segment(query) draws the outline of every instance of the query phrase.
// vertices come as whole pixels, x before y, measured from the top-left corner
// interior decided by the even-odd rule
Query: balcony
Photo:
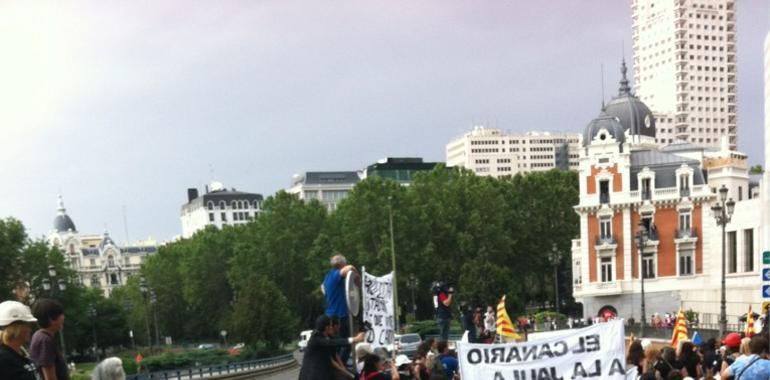
[[[595,242],[596,246],[615,245],[616,247],[617,243],[617,240],[613,237],[615,236],[605,236],[598,235],[596,238]]]
[[[690,188],[681,188],[679,189],[680,195],[680,197],[684,198],[685,197],[689,197],[691,193],[690,190]]]
[[[652,196],[652,191],[648,189],[641,191],[641,199],[644,200],[651,200]]]
[[[578,285],[573,285],[574,295],[575,297],[588,296],[598,296],[615,295],[623,293],[623,287],[621,281],[612,281],[610,282],[601,282],[585,283]]]
[[[694,239],[692,238],[697,239],[697,233],[696,229],[692,228],[688,229],[677,229],[676,232],[676,239],[679,240]]]
[[[610,197],[608,193],[601,193],[600,196],[599,201],[600,199],[600,204],[609,204],[610,200]]]

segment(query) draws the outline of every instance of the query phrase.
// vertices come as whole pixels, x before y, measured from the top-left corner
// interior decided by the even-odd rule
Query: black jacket
[[[299,380],[326,380],[333,379],[334,370],[331,363],[332,358],[337,347],[348,345],[348,338],[329,338],[318,332],[314,332],[308,342],[305,350],[299,377]]]

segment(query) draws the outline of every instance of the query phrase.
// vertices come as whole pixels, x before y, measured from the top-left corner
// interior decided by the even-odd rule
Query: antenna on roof
[[[604,77],[604,73],[603,64],[601,64],[601,98],[602,110],[604,110],[605,106],[605,90]]]

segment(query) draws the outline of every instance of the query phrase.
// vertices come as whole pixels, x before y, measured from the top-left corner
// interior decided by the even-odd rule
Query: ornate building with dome
[[[725,185],[729,197],[736,201],[734,217],[726,228],[727,313],[728,323],[738,323],[738,317],[746,312],[749,304],[760,308],[761,224],[758,184],[750,179],[746,155],[730,150],[729,140],[725,139],[720,149],[704,148],[681,140],[662,147],[657,144],[655,118],[649,108],[632,93],[626,75],[626,67],[623,61],[619,92],[585,128],[579,162],[580,202],[574,208],[580,217],[580,236],[572,242],[573,291],[576,301],[583,303],[585,318],[597,315],[603,310],[612,310],[622,317],[641,319],[642,275],[645,285],[646,318],[676,311],[680,306],[700,313],[701,323],[717,323],[719,314],[722,232],[710,210],[719,197],[718,189]],[[643,233],[644,243],[639,245],[639,235]]]
[[[128,246],[120,246],[114,242],[107,231],[102,234],[83,234],[78,231],[72,219],[67,213],[61,196],[59,196],[57,214],[53,222],[53,229],[48,235],[47,241],[51,246],[58,247],[71,267],[77,273],[79,282],[85,286],[102,289],[105,295],[109,296],[113,289],[126,283],[128,278],[138,273],[146,257],[157,252],[157,245],[153,240],[144,241]]]

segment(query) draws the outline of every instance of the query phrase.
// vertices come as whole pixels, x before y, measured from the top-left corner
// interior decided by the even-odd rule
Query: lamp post
[[[556,243],[552,244],[552,250],[549,258],[553,266],[554,291],[554,301],[555,311],[558,315],[559,311],[559,303],[558,280],[558,267],[560,262],[561,256],[558,250]]]
[[[65,291],[67,286],[65,280],[61,278],[57,279],[57,273],[55,267],[52,265],[48,265],[48,272],[49,278],[43,278],[42,283],[43,288],[52,298],[56,298],[57,291],[61,292]],[[62,331],[59,332],[59,336],[62,349],[62,355],[66,364],[66,347],[64,335],[62,326]]]
[[[155,328],[155,341],[157,346],[160,347],[161,344],[159,338],[159,331],[157,315],[157,296],[154,290],[150,288],[150,302],[152,306],[153,317]]]
[[[99,362],[98,345],[97,341],[96,324],[97,311],[93,303],[90,303],[87,312],[87,314],[90,318],[92,322],[92,327],[93,347],[95,360],[97,363]]]
[[[147,344],[151,347],[153,346],[152,342],[151,333],[149,322],[149,314],[147,304],[147,297],[148,289],[145,277],[142,275],[140,278],[140,284],[139,282],[140,291],[142,295],[144,308],[145,320],[147,339]]]
[[[726,331],[727,318],[726,315],[726,283],[725,279],[726,271],[726,246],[725,242],[726,232],[726,226],[730,221],[734,211],[735,203],[731,197],[728,201],[728,188],[723,184],[719,190],[719,198],[717,204],[711,208],[713,212],[717,225],[722,227],[722,251],[721,280],[720,320],[719,335],[723,337]]]
[[[645,293],[644,282],[645,278],[644,259],[643,255],[649,238],[648,232],[643,222],[640,220],[638,226],[639,228],[636,236],[637,240],[637,246],[641,264],[640,269],[641,291],[641,321],[639,337],[644,337],[646,322]]]
[[[410,274],[410,275],[407,281],[407,286],[410,290],[411,292],[412,304],[412,311],[416,319],[416,305],[415,301],[414,290],[418,287],[419,283],[419,280],[413,275],[415,274]]]
[[[126,300],[124,303],[124,308],[126,312],[126,313],[129,317],[129,319],[133,309],[133,305],[130,300]],[[131,342],[131,346],[133,350],[135,348],[135,344],[134,340],[133,331],[131,328],[129,331],[129,335]]]
[[[392,277],[393,291],[394,319],[394,330],[397,334],[398,331],[399,311],[397,288],[396,263],[395,249],[394,238],[393,218],[392,205],[392,197],[388,195],[388,205],[389,221],[390,239],[393,273]]]

